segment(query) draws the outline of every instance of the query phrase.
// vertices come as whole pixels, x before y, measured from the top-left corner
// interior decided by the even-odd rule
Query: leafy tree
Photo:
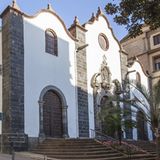
[[[160,0],[120,0],[118,4],[113,0],[113,2],[111,3],[107,3],[105,7],[106,13],[110,15],[114,15],[114,21],[119,25],[125,25],[127,30],[129,31],[129,35],[132,37],[135,37],[141,34],[142,32],[142,28],[143,24],[149,25],[151,30],[158,29],[156,28],[160,27]]]

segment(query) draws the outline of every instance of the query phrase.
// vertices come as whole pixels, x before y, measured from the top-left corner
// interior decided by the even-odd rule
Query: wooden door
[[[60,98],[54,91],[50,90],[51,91],[47,91],[43,98],[44,102],[43,109],[43,122],[44,134],[49,137],[53,137],[57,138],[62,137],[63,132],[62,127],[62,103]]]

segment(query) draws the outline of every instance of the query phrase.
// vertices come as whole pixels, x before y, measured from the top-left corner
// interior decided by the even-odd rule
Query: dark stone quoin
[[[3,138],[4,150],[7,151],[10,149],[11,145],[12,144],[15,150],[22,150],[26,149],[26,136],[24,133],[24,50],[23,27],[23,22],[22,13],[14,8],[8,6],[1,15],[2,21],[2,43],[3,77],[3,81],[2,79],[3,87],[3,113],[5,113],[3,123],[2,134]]]

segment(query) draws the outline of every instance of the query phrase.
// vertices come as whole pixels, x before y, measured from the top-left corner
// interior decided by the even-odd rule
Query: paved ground
[[[44,157],[44,155],[35,154],[28,152],[17,152],[16,151],[14,160],[58,160],[54,158],[48,158]],[[12,155],[6,154],[1,154],[0,152],[0,160],[12,160]]]
[[[33,154],[32,154],[25,152],[19,152],[21,153],[16,153],[15,156],[15,160],[44,160],[44,156]],[[1,154],[0,152],[0,160],[12,160],[12,155],[6,154]]]

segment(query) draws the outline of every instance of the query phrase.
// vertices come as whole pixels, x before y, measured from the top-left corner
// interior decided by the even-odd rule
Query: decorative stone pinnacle
[[[95,17],[94,13],[92,13],[92,17]]]
[[[75,15],[74,24],[79,25],[80,25],[77,15],[76,17]]]
[[[93,12],[92,15],[89,21],[94,22],[94,21],[96,18]]]
[[[47,5],[47,9],[54,12],[54,11],[51,4],[50,3]]]
[[[12,7],[18,10],[20,10],[20,8],[17,4],[16,0],[13,0],[12,3]]]
[[[98,7],[97,14],[96,15],[98,16],[102,14],[103,14],[103,13],[100,7]]]

